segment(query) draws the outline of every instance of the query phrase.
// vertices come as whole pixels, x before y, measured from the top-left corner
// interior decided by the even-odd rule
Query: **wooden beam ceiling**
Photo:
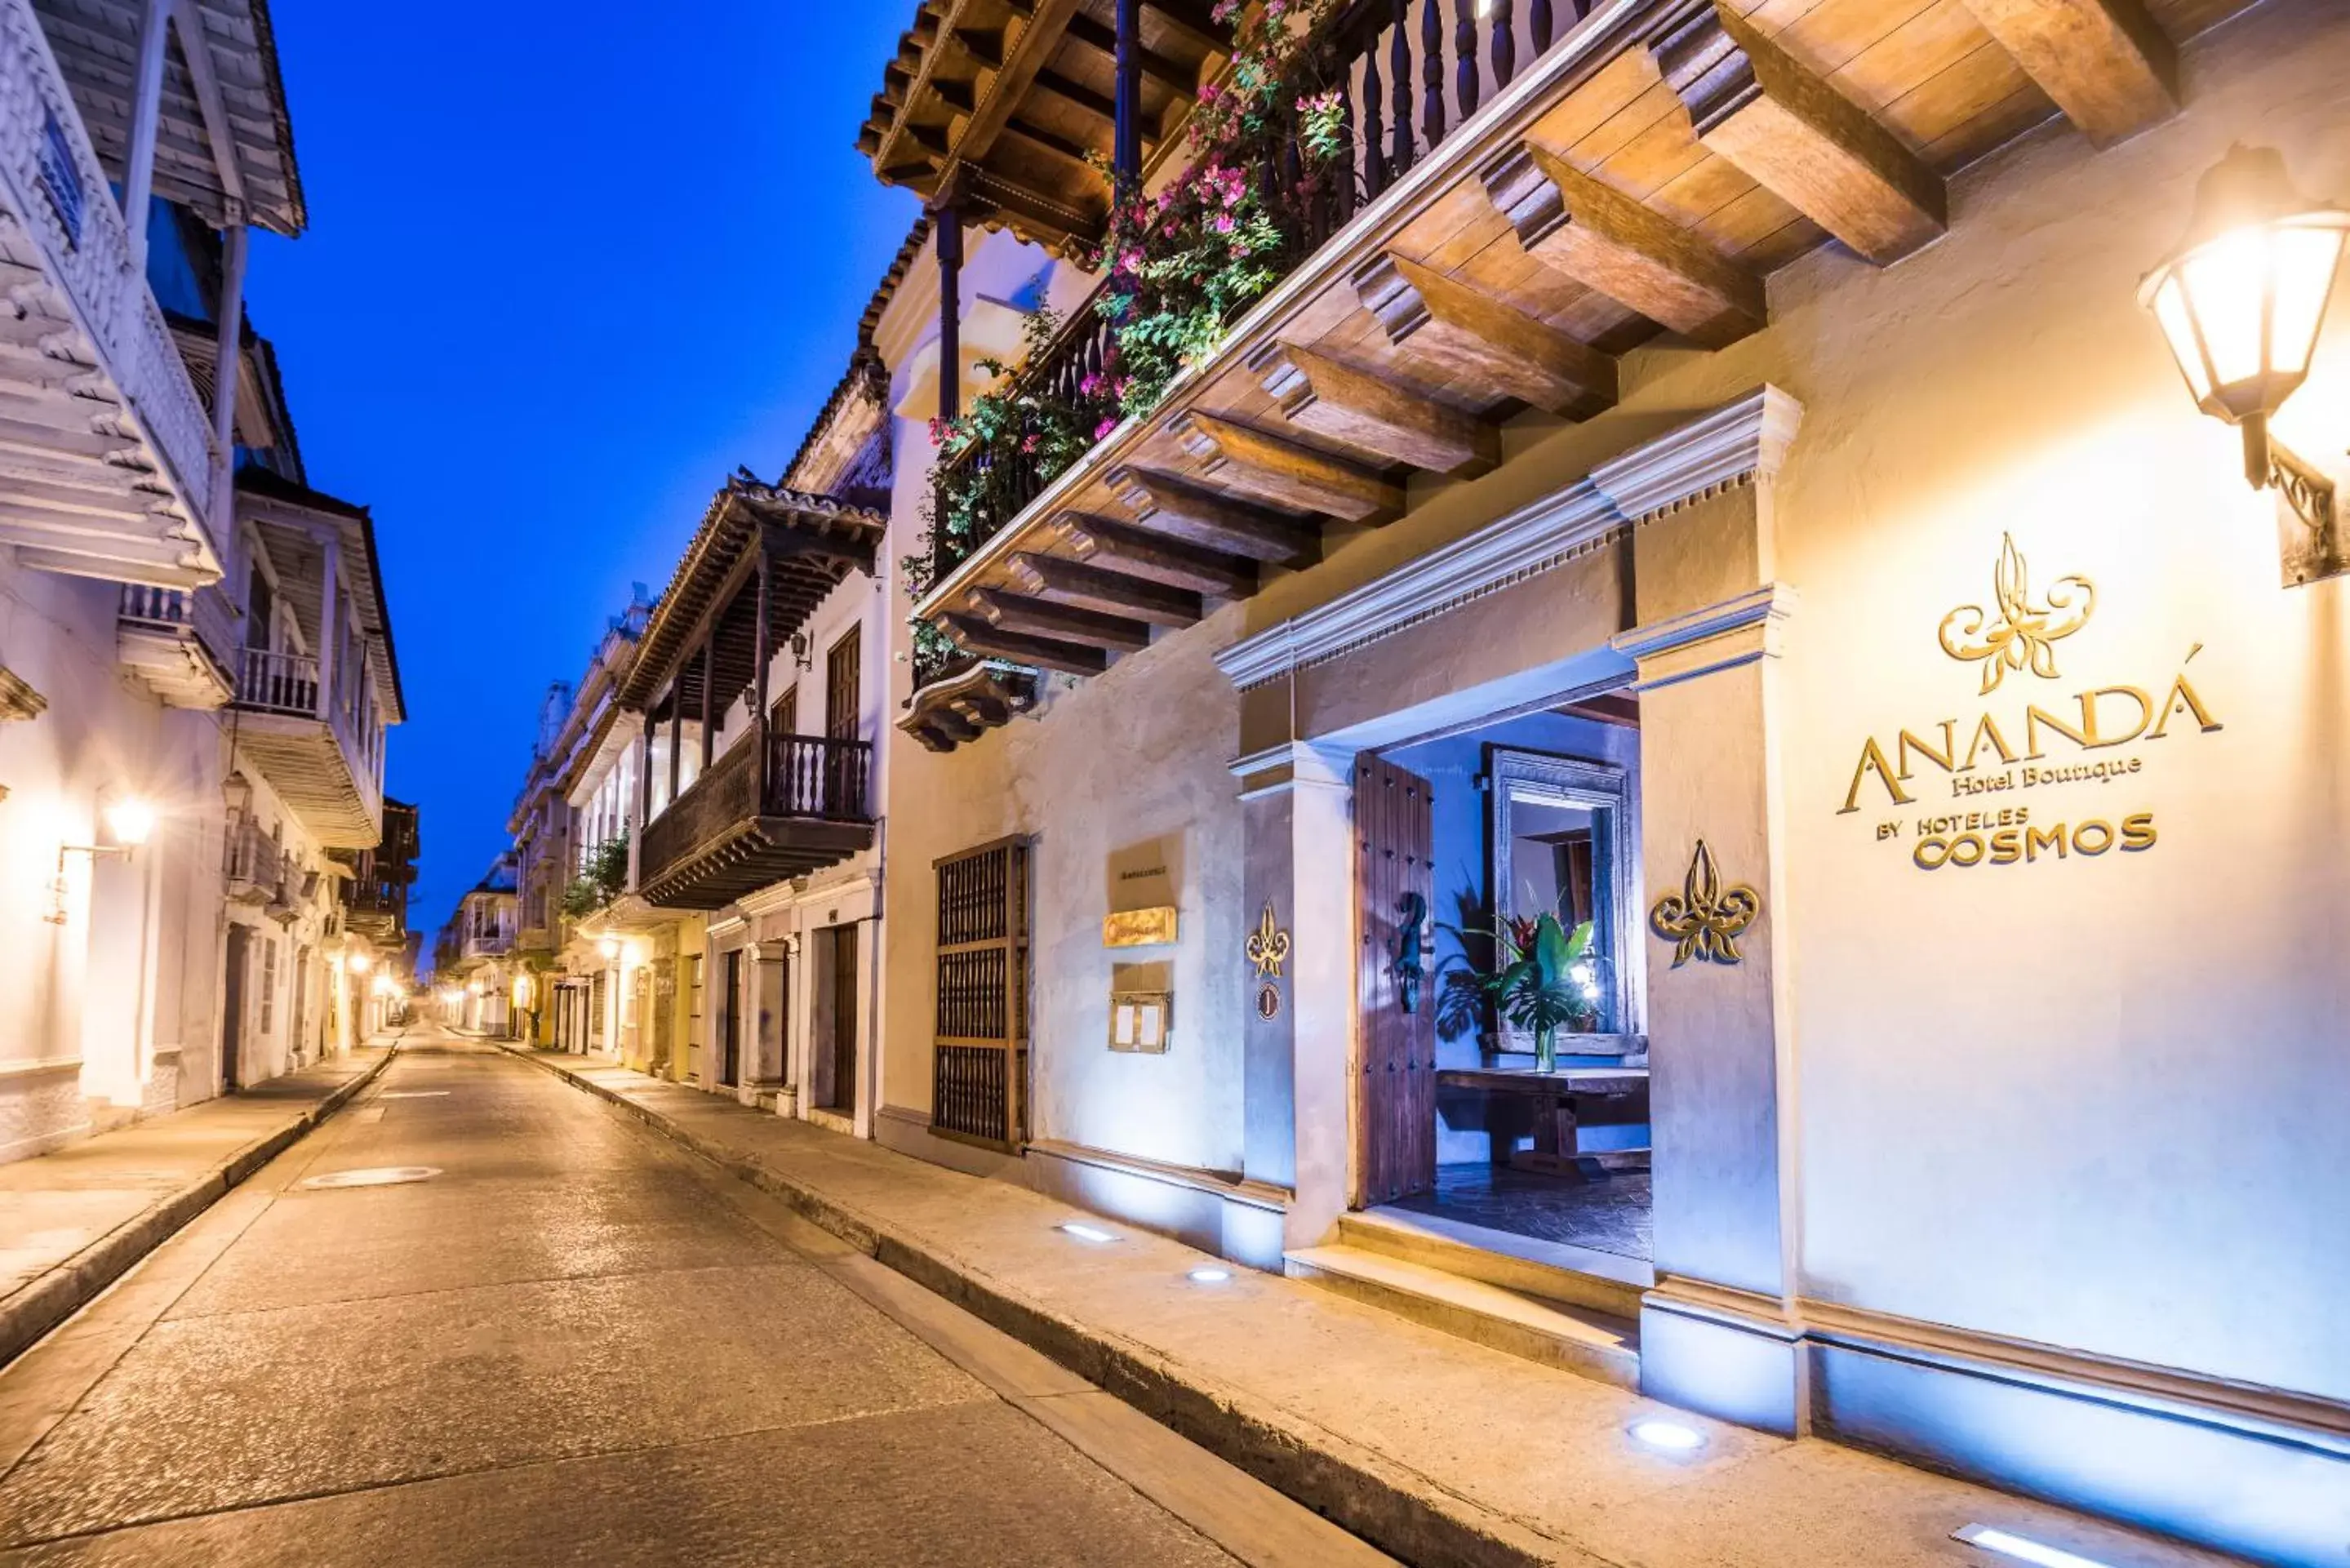
[[[1290,442],[1236,421],[1194,409],[1178,414],[1165,426],[1183,451],[1196,461],[1201,476],[1212,483],[1282,508],[1361,523],[1384,523],[1401,514],[1405,499],[1402,486],[1376,473],[1315,449]]]
[[[1388,250],[1357,272],[1352,283],[1360,304],[1378,319],[1389,343],[1406,356],[1471,385],[1490,385],[1533,407],[1574,419],[1586,419],[1615,404],[1618,387],[1617,361],[1515,306]]]
[[[1398,463],[1465,478],[1489,472],[1500,462],[1499,431],[1492,423],[1421,395],[1399,381],[1358,369],[1316,350],[1275,339],[1249,361],[1284,417],[1301,429],[1372,455],[1385,463]]]
[[[2174,115],[2180,105],[2176,47],[2137,0],[1964,0],[1965,6],[2081,131],[2102,149]]]
[[[1734,14],[1718,5],[1698,15],[1661,40],[1655,51],[1660,73],[1686,108],[1700,144],[1777,194],[1858,254],[1881,265],[1898,260],[1946,231],[1947,202],[1941,180],[1883,126]]]

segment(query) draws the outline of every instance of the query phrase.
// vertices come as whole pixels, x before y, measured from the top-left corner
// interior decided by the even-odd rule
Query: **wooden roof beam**
[[[1123,467],[1107,476],[1107,483],[1144,527],[1191,545],[1262,562],[1295,566],[1309,565],[1319,555],[1316,530],[1309,524],[1229,497],[1167,474]]]
[[[2106,148],[2173,115],[2180,105],[2176,47],[2137,0],[1962,0],[1979,22],[2096,147]]]
[[[979,587],[966,594],[966,604],[972,613],[1001,630],[1038,635],[1099,646],[1117,651],[1137,651],[1149,645],[1151,628],[1141,621],[993,588]]]
[[[1211,6],[1201,0],[1144,0],[1145,7],[1158,16],[1170,29],[1180,34],[1204,52],[1230,53],[1233,43],[1233,31],[1230,25],[1214,21]]]
[[[1200,462],[1201,474],[1221,487],[1237,491],[1274,505],[1362,523],[1383,523],[1399,515],[1406,502],[1402,487],[1358,466],[1199,410],[1180,412],[1166,428],[1186,452]]]
[[[1668,33],[1653,51],[1659,71],[1687,109],[1700,143],[1809,217],[1856,253],[1880,265],[1890,265],[1941,235],[1947,229],[1947,199],[1941,180],[1877,120],[1738,16],[1717,5]]]
[[[1102,648],[996,628],[985,620],[958,614],[944,617],[945,629],[966,649],[978,654],[1082,676],[1097,675],[1107,667],[1107,655]]]
[[[1014,582],[1033,597],[1176,629],[1197,623],[1205,614],[1200,592],[1073,560],[1035,553],[1014,554],[1006,564]]]
[[[1572,419],[1588,419],[1616,403],[1619,373],[1617,360],[1500,299],[1391,251],[1376,257],[1356,273],[1353,282],[1360,304],[1375,317],[1396,349],[1443,373],[1482,383],[1534,407]]]
[[[1391,378],[1367,373],[1307,348],[1276,340],[1252,354],[1249,364],[1286,418],[1299,428],[1371,454],[1385,462],[1466,478],[1490,472],[1500,463],[1499,431],[1492,423],[1424,396]]]
[[[1081,563],[1200,595],[1238,599],[1255,593],[1258,585],[1258,568],[1253,560],[1206,548],[1116,520],[1071,512],[1055,518],[1055,527]]]
[[[1188,98],[1199,89],[1198,73],[1170,57],[1146,48],[1139,50],[1143,75]],[[1116,37],[1114,30],[1080,13],[1070,19],[1064,36],[1114,63],[1116,56]]]
[[[1721,255],[1706,241],[1530,141],[1500,155],[1481,172],[1489,199],[1512,223],[1528,254],[1706,348],[1721,348],[1762,327],[1768,317],[1761,279]]]

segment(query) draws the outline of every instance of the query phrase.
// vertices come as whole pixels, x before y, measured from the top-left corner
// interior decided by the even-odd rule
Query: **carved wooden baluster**
[[[1506,88],[1513,78],[1515,64],[1515,43],[1513,23],[1513,0],[1495,0],[1492,13],[1492,30],[1491,50],[1492,71],[1497,88]]]
[[[1409,17],[1411,0],[1392,0],[1392,33],[1390,44],[1392,87],[1389,165],[1398,179],[1411,168],[1416,155],[1411,129],[1411,69]]]
[[[1531,0],[1529,20],[1531,42],[1537,57],[1549,48],[1553,36],[1553,12],[1551,0]]]
[[[1388,183],[1388,163],[1382,146],[1382,84],[1378,68],[1378,50],[1375,44],[1365,55],[1365,72],[1363,81],[1366,187],[1372,199],[1380,194]]]
[[[1444,137],[1447,128],[1443,91],[1442,47],[1442,26],[1440,0],[1422,0],[1420,40],[1423,90],[1422,133],[1424,144],[1432,150]]]
[[[1456,18],[1454,37],[1456,99],[1461,118],[1465,120],[1474,113],[1480,101],[1480,70],[1476,43],[1476,12],[1478,0],[1456,0]]]
[[[1332,166],[1332,232],[1350,219],[1355,208],[1356,195],[1357,126],[1351,96],[1342,89],[1339,96],[1338,155]]]

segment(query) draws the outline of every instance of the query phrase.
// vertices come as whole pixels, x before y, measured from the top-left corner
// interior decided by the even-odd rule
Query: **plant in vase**
[[[1510,917],[1498,930],[1474,932],[1496,942],[1502,960],[1493,971],[1472,975],[1471,982],[1503,1022],[1535,1036],[1537,1072],[1549,1073],[1556,1067],[1556,1033],[1563,1028],[1580,1033],[1596,1027],[1598,1017],[1592,921],[1581,921],[1569,931],[1555,914],[1545,912],[1534,918]]]

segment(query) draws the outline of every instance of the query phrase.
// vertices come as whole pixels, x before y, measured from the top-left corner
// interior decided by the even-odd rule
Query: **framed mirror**
[[[1594,929],[1587,958],[1574,978],[1592,1006],[1586,1026],[1561,1031],[1555,1044],[1560,1055],[1627,1056],[1645,1053],[1644,991],[1640,975],[1638,843],[1628,775],[1622,766],[1489,745],[1486,749],[1490,905],[1500,922],[1554,913],[1569,930],[1587,919]],[[1493,1044],[1500,1052],[1534,1054],[1533,1034],[1500,1021]]]

